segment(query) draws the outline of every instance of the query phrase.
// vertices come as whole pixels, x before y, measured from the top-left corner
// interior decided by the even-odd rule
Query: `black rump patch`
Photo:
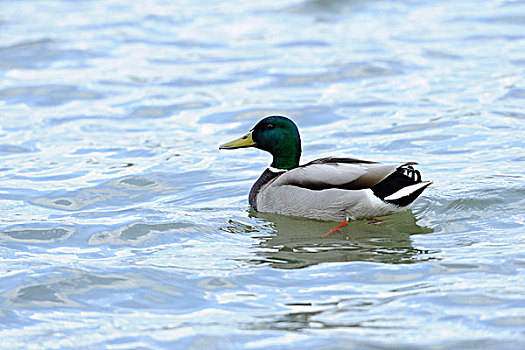
[[[422,182],[420,172],[416,170],[410,165],[406,165],[399,168],[394,172],[379,183],[372,187],[371,189],[377,197],[383,200],[387,197],[406,187]],[[408,195],[395,200],[386,200],[386,202],[400,206],[406,206],[413,202],[423,191],[426,187],[426,186],[415,191]]]

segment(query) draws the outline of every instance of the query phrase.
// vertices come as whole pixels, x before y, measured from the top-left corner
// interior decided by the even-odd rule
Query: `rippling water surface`
[[[25,1],[0,1],[0,335],[3,347],[14,349],[68,348],[317,349],[523,349],[525,345],[525,182],[525,1],[360,1],[356,0],[216,1]],[[413,205],[412,210],[384,218],[383,226],[364,221],[351,223],[338,235],[320,237],[337,223],[311,221],[250,212],[247,201],[249,188],[271,159],[258,150],[218,151],[218,144],[242,135],[267,113],[292,116],[302,130],[304,161],[327,155],[344,155],[379,161],[418,161],[424,177],[435,182]]]

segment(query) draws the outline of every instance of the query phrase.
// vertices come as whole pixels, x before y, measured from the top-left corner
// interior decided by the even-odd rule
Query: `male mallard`
[[[219,149],[230,149],[254,147],[268,152],[274,157],[270,167],[266,169],[252,187],[249,196],[249,204],[257,211],[329,221],[353,220],[386,215],[403,210],[419,196],[432,182],[421,180],[420,172],[411,166],[417,164],[413,162],[386,164],[349,158],[338,158],[332,157],[317,159],[304,165],[299,165],[301,153],[301,141],[297,127],[293,121],[283,116],[269,116],[260,121],[249,133],[238,139],[221,145]]]

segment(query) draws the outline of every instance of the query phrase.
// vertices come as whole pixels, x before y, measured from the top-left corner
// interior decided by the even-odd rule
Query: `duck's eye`
[[[275,128],[276,127],[272,124],[267,124],[266,127],[268,130],[271,130]]]

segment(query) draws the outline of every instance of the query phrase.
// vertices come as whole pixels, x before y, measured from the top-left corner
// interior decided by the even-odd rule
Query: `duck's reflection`
[[[414,248],[411,243],[410,236],[414,234],[432,233],[432,229],[417,225],[415,216],[408,210],[403,212],[381,218],[381,220],[367,221],[355,221],[333,234],[321,237],[338,223],[317,221],[290,217],[273,214],[251,213],[252,216],[271,222],[275,232],[274,236],[264,238],[261,244],[264,251],[260,253],[262,260],[276,268],[291,269],[300,268],[324,262],[366,261],[396,264],[401,263],[411,263],[422,260],[430,259],[426,251]]]

